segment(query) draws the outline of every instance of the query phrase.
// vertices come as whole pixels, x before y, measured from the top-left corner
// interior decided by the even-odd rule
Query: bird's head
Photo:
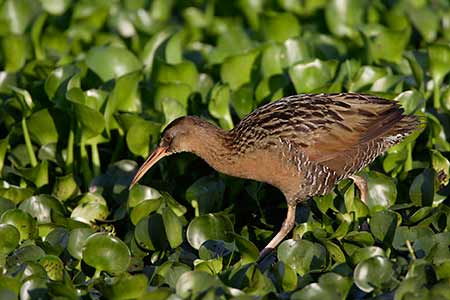
[[[158,145],[139,169],[131,182],[130,189],[143,177],[148,170],[162,158],[178,152],[191,151],[193,142],[196,142],[196,131],[203,126],[207,122],[195,117],[188,116],[184,117],[181,117],[171,122],[162,132],[160,141]]]

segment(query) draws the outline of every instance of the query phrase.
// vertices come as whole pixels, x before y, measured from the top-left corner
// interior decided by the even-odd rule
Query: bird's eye
[[[162,142],[166,145],[170,145],[172,141],[172,137],[168,135],[166,135],[165,137],[164,135]]]

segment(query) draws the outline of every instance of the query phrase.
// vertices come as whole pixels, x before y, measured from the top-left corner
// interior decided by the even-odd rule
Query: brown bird
[[[233,130],[227,131],[197,117],[189,116],[176,119],[165,128],[158,146],[139,169],[132,181],[130,188],[161,158],[179,152],[192,152],[203,159],[216,170],[225,174],[265,182],[278,188],[285,196],[288,208],[287,215],[279,232],[260,253],[260,257],[265,256],[281,242],[294,226],[296,205],[310,197],[329,193],[338,181],[347,178],[352,178],[360,190],[363,202],[367,196],[367,185],[363,178],[355,175],[391,146],[398,143],[417,128],[420,123],[416,116],[406,116],[396,102],[369,95],[350,93],[338,94],[310,94],[289,96],[262,106],[248,115]]]

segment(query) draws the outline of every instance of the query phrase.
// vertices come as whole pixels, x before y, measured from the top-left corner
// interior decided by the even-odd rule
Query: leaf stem
[[[91,144],[91,153],[92,159],[93,171],[94,177],[99,176],[101,173],[101,164],[99,156],[99,152],[98,150],[97,143],[93,143],[95,144]]]
[[[406,245],[410,254],[414,261],[415,259],[416,261],[416,255],[415,257],[414,249],[413,249],[410,241],[408,240],[406,240]]]
[[[85,143],[83,139],[81,139],[80,144],[81,167],[81,170],[85,186],[88,187],[91,179],[92,179],[92,174],[91,170],[89,166],[88,154],[87,152]]]
[[[439,110],[441,105],[440,104],[440,92],[439,87],[440,85],[438,81],[436,80],[434,81],[433,100],[434,100],[433,105],[436,110]]]
[[[32,167],[36,167],[38,163],[35,155],[29,134],[25,116],[24,118],[23,116],[21,123],[24,137],[27,151],[30,161]]]
[[[67,148],[67,152],[66,165],[67,170],[68,170],[72,171],[74,154],[74,131],[73,127],[72,127],[69,132]]]

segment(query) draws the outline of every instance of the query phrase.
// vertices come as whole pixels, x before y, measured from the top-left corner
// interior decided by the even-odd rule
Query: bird
[[[174,120],[163,130],[159,144],[137,171],[130,184],[130,190],[152,166],[162,158],[180,152],[191,152],[203,159],[214,169],[227,175],[264,182],[278,188],[283,194],[287,203],[287,214],[278,232],[259,254],[261,258],[272,252],[295,226],[295,211],[298,204],[314,196],[326,195],[332,191],[337,182],[347,178],[352,179],[360,191],[361,200],[366,202],[368,195],[367,182],[358,173],[393,145],[397,144],[417,129],[421,123],[416,115],[407,115],[397,102],[372,95],[348,92],[344,93],[303,94],[288,96],[261,106],[246,116],[232,129],[227,131],[201,118],[194,116],[185,116]]]

